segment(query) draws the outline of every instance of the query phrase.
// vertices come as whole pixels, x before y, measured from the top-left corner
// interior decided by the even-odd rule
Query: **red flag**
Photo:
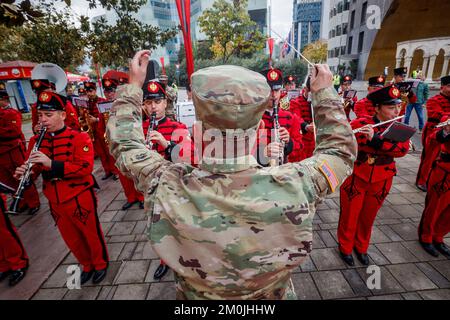
[[[269,67],[272,68],[272,58],[274,46],[274,40],[273,38],[269,38],[268,40],[269,52]]]
[[[193,56],[191,35],[190,16],[191,15],[190,8],[190,0],[176,0],[176,4],[183,34],[186,56],[187,71],[189,82],[191,76],[194,71],[194,63]]]
[[[162,75],[166,75],[165,62],[164,57],[161,57],[160,60],[162,68]]]

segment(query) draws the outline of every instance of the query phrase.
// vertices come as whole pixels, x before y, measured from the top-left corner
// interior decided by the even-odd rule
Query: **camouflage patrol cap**
[[[191,79],[193,99],[196,112],[197,120],[202,121],[204,129],[216,128],[222,131],[229,129],[248,129],[257,126],[262,118],[263,111],[267,108],[271,90],[264,76],[260,74],[242,67],[227,65],[207,68],[200,70],[193,74]]]

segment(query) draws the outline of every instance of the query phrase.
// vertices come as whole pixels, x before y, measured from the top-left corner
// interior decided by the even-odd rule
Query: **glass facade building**
[[[305,46],[320,39],[321,37],[321,23],[322,5],[322,1],[313,0],[294,0],[293,12],[294,40],[295,47],[301,52]]]

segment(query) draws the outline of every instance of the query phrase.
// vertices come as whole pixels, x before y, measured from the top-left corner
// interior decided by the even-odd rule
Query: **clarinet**
[[[269,165],[272,167],[279,165],[278,166],[282,165],[284,161],[284,153],[283,155],[284,144],[281,140],[279,134],[280,125],[279,122],[279,108],[275,101],[273,101],[273,118],[275,131],[274,134],[274,138],[273,140],[281,144],[282,145],[282,149],[279,154],[277,160],[273,159],[270,160]]]
[[[147,132],[146,143],[150,150],[152,149],[153,145],[152,141],[151,143],[150,134],[152,130],[153,132],[156,126],[156,112],[151,113],[150,126]]]
[[[28,186],[30,181],[31,171],[33,164],[28,161],[27,162],[26,168],[25,172],[21,178],[19,185],[13,197],[13,200],[7,213],[12,214],[18,214],[19,204],[23,197],[24,190]],[[38,152],[44,137],[46,133],[47,129],[46,127],[41,127],[38,138],[30,154],[30,155],[34,152]]]

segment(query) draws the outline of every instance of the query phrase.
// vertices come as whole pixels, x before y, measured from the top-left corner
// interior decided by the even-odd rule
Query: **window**
[[[341,26],[337,26],[336,31],[336,36],[340,36],[342,33],[342,27]]]
[[[338,5],[338,10],[337,8],[338,12],[338,13],[342,13],[343,11],[343,2],[340,2]]]
[[[336,31],[334,28],[332,31],[332,37],[333,39],[336,35]]]
[[[344,11],[348,11],[350,7],[350,2],[349,0],[345,0],[344,5]]]
[[[353,37],[349,37],[348,42],[348,49],[347,54],[351,54],[352,52]]]
[[[346,35],[348,32],[348,23],[344,23],[342,27],[342,34]]]
[[[351,14],[350,30],[352,30],[354,28],[355,16],[355,10],[353,10]]]
[[[369,3],[365,2],[362,7],[361,18],[361,25],[364,25],[366,21],[366,17],[368,4]]]
[[[359,35],[358,51],[358,53],[361,53],[363,51],[364,39],[364,32],[361,32]]]
[[[345,45],[344,47],[343,45],[341,48],[341,55],[345,55],[346,49]]]

